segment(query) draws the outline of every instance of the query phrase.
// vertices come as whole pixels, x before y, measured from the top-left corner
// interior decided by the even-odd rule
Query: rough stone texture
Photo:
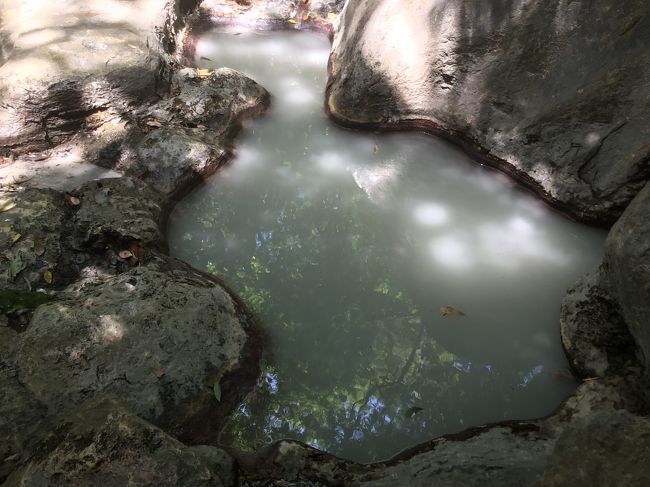
[[[573,369],[583,378],[594,377],[601,377],[607,374],[621,373],[627,368],[637,365],[636,348],[629,330],[621,314],[621,310],[617,300],[612,296],[605,270],[598,268],[580,279],[567,293],[562,304],[560,319],[562,341]]]
[[[610,232],[606,242],[605,266],[617,300],[620,304],[623,316],[637,344],[643,353],[645,366],[650,375],[650,184],[648,184],[632,202]]]
[[[600,487],[644,487],[650,485],[650,467],[647,462],[650,457],[650,420],[635,416],[626,411],[621,410],[613,412],[602,412],[596,413],[583,420],[576,421],[568,426],[560,436],[549,460],[549,466],[546,470],[541,485],[545,487],[558,487],[562,486],[589,487],[596,485]]]
[[[64,195],[56,191],[27,188],[16,188],[6,187],[0,189],[0,198],[9,210],[3,212],[0,224],[0,288],[11,289],[47,288],[51,287],[44,279],[43,274],[45,270],[50,270],[55,276],[58,272],[58,265],[62,256],[61,231],[71,211],[67,206]],[[12,273],[12,262],[14,262],[14,268]]]
[[[488,3],[480,0],[420,0],[406,3],[395,0],[361,0],[347,3],[334,39],[327,107],[335,119],[349,125],[393,128],[414,126],[445,134],[473,148],[486,162],[501,167],[561,209],[585,221],[613,222],[650,176],[650,55],[646,47],[650,42],[650,22],[646,0],[627,0],[620,2],[541,0],[506,0]]]
[[[136,416],[117,401],[104,399],[87,403],[69,414],[57,431],[58,440],[33,459],[23,468],[15,472],[4,485],[8,487],[29,485],[34,487],[73,486],[98,486],[115,487],[128,485],[147,486],[229,487],[235,485],[232,473],[232,462],[225,452],[213,447],[189,448],[149,423]]]
[[[110,392],[125,401],[134,412],[176,435],[193,436],[185,427],[198,414],[206,414],[205,405],[214,402],[212,387],[237,362],[246,337],[233,302],[224,290],[178,261],[162,257],[111,278],[101,276],[80,280],[58,298],[57,302],[40,306],[35,313],[28,328],[21,335],[15,359],[20,382],[52,411],[61,412],[103,392]]]
[[[242,74],[227,68],[212,71],[208,77],[199,77],[194,70],[186,69],[175,76],[172,90],[178,94],[152,107],[148,123],[165,124],[162,128],[154,130],[139,143],[136,149],[138,157],[129,165],[116,167],[127,173],[137,175],[157,190],[166,195],[173,195],[196,182],[196,178],[208,175],[216,170],[229,156],[230,144],[235,132],[239,129],[241,119],[264,110],[269,104],[270,96],[264,88]]]

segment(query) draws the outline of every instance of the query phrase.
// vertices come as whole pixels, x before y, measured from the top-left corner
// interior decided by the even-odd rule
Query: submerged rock
[[[569,2],[544,0],[501,2],[420,0],[402,5],[390,0],[361,0],[347,3],[333,42],[327,104],[333,117],[346,125],[388,128],[416,127],[447,135],[474,150],[485,162],[499,167],[566,212],[584,221],[613,222],[650,176],[649,151],[646,142],[650,136],[650,61],[646,46],[650,41],[650,21],[645,0],[597,4],[587,0]]]
[[[62,424],[57,427],[56,436],[40,446],[41,451],[23,468],[15,472],[4,485],[8,487],[21,485],[40,486],[65,486],[69,485],[106,486],[136,485],[141,486],[184,486],[227,487],[236,485],[232,460],[224,451],[214,447],[201,447],[189,448],[154,426],[135,415],[121,404],[111,399],[103,399],[95,401],[89,401],[68,414]]]

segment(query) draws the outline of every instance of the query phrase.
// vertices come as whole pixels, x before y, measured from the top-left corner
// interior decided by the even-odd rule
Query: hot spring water
[[[413,133],[375,135],[344,130],[326,120],[322,110],[329,43],[316,33],[274,33],[262,34],[209,33],[198,42],[197,61],[205,67],[227,66],[243,71],[273,93],[273,109],[243,130],[234,162],[179,204],[170,219],[169,238],[173,254],[223,277],[260,316],[271,342],[258,389],[241,406],[223,433],[220,441],[251,449],[281,438],[294,438],[358,462],[379,460],[438,435],[489,422],[537,417],[550,413],[577,387],[568,370],[559,337],[559,306],[566,289],[600,260],[605,233],[571,222],[549,210],[498,173],[484,169],[454,147],[438,139]],[[465,313],[443,316],[439,308],[450,306]]]

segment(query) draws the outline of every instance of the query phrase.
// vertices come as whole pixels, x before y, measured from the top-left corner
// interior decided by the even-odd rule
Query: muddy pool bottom
[[[221,441],[244,449],[255,448],[281,438],[295,438],[345,458],[365,462],[387,458],[414,444],[487,422],[538,417],[552,412],[576,388],[559,341],[559,306],[568,286],[599,262],[606,233],[568,221],[517,188],[503,176],[472,162],[458,149],[438,139],[412,133],[378,135],[344,130],[327,121],[322,111],[329,43],[325,37],[308,33],[211,33],[197,40],[197,63],[206,68],[226,66],[241,70],[267,88],[274,95],[271,112],[244,129],[234,162],[178,205],[170,219],[169,238],[173,254],[224,278],[258,314],[271,341],[260,383],[223,430]]]

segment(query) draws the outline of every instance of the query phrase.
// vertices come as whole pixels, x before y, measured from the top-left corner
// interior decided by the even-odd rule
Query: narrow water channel
[[[600,260],[606,233],[567,221],[515,186],[502,175],[484,168],[444,141],[415,133],[377,134],[346,131],[328,121],[322,111],[329,43],[325,37],[310,33],[233,34],[212,32],[198,42],[197,63],[205,67],[227,66],[240,70],[265,86],[273,94],[273,106],[267,115],[244,128],[234,162],[177,205],[169,224],[169,240],[173,254],[224,278],[258,314],[271,340],[259,387],[240,408],[222,434],[222,442],[248,449],[282,438],[294,438],[346,458],[364,462],[381,460],[419,442],[486,422],[537,417],[551,413],[575,388],[559,339],[559,305],[568,286]],[[465,314],[443,316],[439,308],[449,306]]]

